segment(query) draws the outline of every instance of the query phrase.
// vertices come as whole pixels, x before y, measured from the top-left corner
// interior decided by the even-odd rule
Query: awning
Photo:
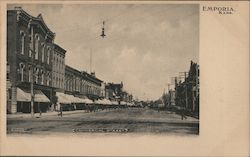
[[[98,104],[104,104],[104,101],[100,99],[97,100],[93,103]]]
[[[58,102],[61,103],[67,104],[76,103],[81,103],[92,104],[93,102],[87,98],[82,98],[73,96],[73,95],[66,94],[58,92],[56,94],[58,98]]]
[[[126,102],[125,101],[121,101],[120,104],[121,105],[126,105]]]
[[[58,100],[57,100],[59,103],[70,104],[71,102],[67,96],[66,94],[58,92],[56,92],[56,96],[58,97]]]
[[[93,101],[87,98],[83,100],[86,102],[84,103],[89,104],[93,104]]]
[[[104,99],[105,105],[112,105],[112,102],[110,100],[106,99]]]
[[[111,101],[112,105],[118,105],[118,102],[116,101]]]
[[[95,104],[110,105],[112,104],[110,100],[106,99],[97,99],[99,100],[95,101]]]
[[[28,90],[17,88],[17,101],[30,102],[31,102],[31,95],[30,90]],[[34,90],[34,97],[35,95],[34,100],[36,102],[50,102],[50,101],[44,93],[40,90]]]

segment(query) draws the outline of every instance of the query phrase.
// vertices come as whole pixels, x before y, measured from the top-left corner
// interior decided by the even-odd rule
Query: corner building
[[[51,109],[52,85],[52,63],[52,59],[55,45],[57,52],[57,47],[54,43],[55,34],[49,29],[45,23],[41,14],[36,17],[31,16],[19,7],[17,7],[12,10],[7,10],[7,112],[10,113],[22,112],[29,113],[31,110],[31,82],[33,76],[34,88],[34,111],[37,112],[41,111],[45,112]],[[59,86],[63,87],[63,83],[59,83]],[[63,76],[60,74],[60,81]],[[62,51],[62,56],[66,52]],[[62,74],[62,71],[59,72]]]

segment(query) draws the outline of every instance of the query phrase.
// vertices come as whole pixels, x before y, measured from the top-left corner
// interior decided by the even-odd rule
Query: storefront
[[[26,113],[30,113],[31,111],[31,94],[30,90],[19,88],[17,88],[17,112]],[[34,90],[34,111],[35,113],[42,112],[47,112],[49,110],[50,106],[50,101],[46,95],[40,90]]]

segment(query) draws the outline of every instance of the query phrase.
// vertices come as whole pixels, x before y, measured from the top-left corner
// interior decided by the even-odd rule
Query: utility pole
[[[92,48],[90,48],[90,74],[92,71]]]
[[[31,59],[31,78],[30,82],[31,81],[30,85],[31,89],[31,117],[34,117],[34,49],[33,44],[34,46],[33,41],[33,27],[30,27],[31,31],[30,38],[30,43]]]
[[[184,78],[185,78],[184,82],[185,90],[185,99],[186,109],[188,107],[188,103],[187,90],[187,81],[186,83],[187,74],[188,72],[180,72],[180,74],[183,74],[184,73]]]

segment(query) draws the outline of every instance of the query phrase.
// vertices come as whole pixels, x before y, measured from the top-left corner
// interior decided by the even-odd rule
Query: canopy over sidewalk
[[[92,104],[94,102],[90,100],[91,99],[85,98],[75,97],[72,95],[62,93],[58,92],[56,92],[56,96],[58,97],[58,102],[61,103],[65,104],[78,103]]]
[[[30,90],[20,89],[22,88],[17,88],[17,101],[26,102],[31,102],[31,94]],[[37,102],[50,102],[50,101],[46,95],[40,90],[34,90],[34,101]]]

